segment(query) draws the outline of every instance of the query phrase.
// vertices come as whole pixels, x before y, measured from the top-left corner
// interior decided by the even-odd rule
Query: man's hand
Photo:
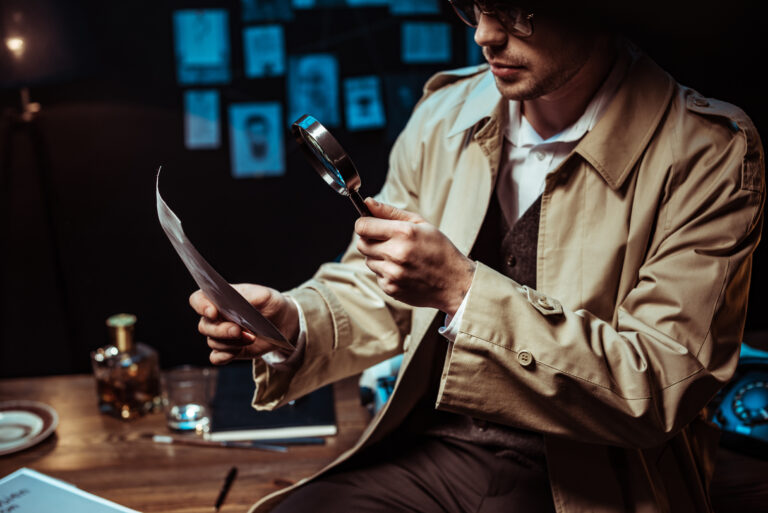
[[[189,301],[191,306],[201,317],[198,328],[201,334],[205,335],[211,351],[209,358],[214,365],[226,364],[235,359],[253,359],[273,350],[277,347],[268,341],[243,330],[236,324],[222,318],[216,308],[199,289],[191,295]],[[233,287],[280,330],[288,340],[296,340],[299,330],[299,317],[297,307],[288,297],[273,289],[253,284],[234,284]]]
[[[378,283],[384,292],[396,299],[411,305],[434,307],[450,315],[454,315],[470,286],[475,268],[474,262],[461,253],[445,235],[418,215],[389,205],[379,203],[367,197],[366,204],[374,217],[363,217],[356,220],[355,231],[360,237],[356,247],[366,258],[366,264],[377,276]]]

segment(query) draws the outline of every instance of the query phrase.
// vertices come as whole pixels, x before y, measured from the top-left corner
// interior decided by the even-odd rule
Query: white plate
[[[5,401],[0,403],[0,456],[23,450],[40,442],[52,434],[58,423],[58,416],[55,410],[47,404],[33,401]]]

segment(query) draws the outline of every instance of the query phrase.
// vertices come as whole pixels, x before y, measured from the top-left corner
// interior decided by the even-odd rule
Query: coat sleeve
[[[373,365],[402,352],[404,339],[411,326],[411,307],[388,296],[378,287],[375,275],[365,266],[365,259],[356,249],[357,236],[355,234],[340,263],[328,263],[321,266],[313,278],[287,293],[301,305],[307,324],[307,337],[302,364],[290,370],[270,367],[260,359],[254,360],[254,376],[256,387],[253,404],[256,409],[272,409],[334,381],[356,374]],[[376,199],[410,211],[418,211],[417,194],[418,182],[419,149],[409,142],[416,138],[412,133],[414,123],[412,119],[394,145],[390,155],[387,179]]]
[[[687,425],[731,376],[735,368],[745,319],[752,253],[760,237],[764,191],[764,163],[758,136],[749,122],[747,128],[735,133],[728,143],[686,169],[680,169],[676,188],[663,199],[658,213],[658,226],[632,290],[619,300],[617,317],[606,322],[583,310],[570,310],[556,299],[519,284],[484,265],[478,264],[457,337],[447,354],[435,407],[587,443],[633,447],[655,447]]]

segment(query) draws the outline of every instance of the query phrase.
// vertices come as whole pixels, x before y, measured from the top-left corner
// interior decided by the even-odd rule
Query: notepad
[[[0,513],[37,513],[60,512],[95,513],[138,513],[140,512],[120,505],[84,491],[68,483],[27,468],[22,468],[0,479]]]
[[[217,380],[217,387],[212,406],[211,430],[204,437],[214,441],[272,440],[279,440],[288,442],[292,439],[315,437],[332,436],[337,433],[335,418],[333,390],[331,386],[321,388],[289,404],[272,411],[257,411],[251,406],[254,390],[251,363],[236,363],[219,368]]]

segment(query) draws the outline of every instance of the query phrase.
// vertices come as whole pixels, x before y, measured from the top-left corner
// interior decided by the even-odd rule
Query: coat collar
[[[667,110],[675,87],[675,81],[648,57],[642,54],[634,63],[602,118],[593,129],[577,145],[574,152],[582,156],[603,178],[612,189],[618,189],[630,174],[640,156],[645,149]]]
[[[496,86],[493,74],[488,71],[483,74],[481,80],[465,99],[461,108],[453,124],[448,132],[447,136],[451,137],[457,134],[464,132],[479,123],[483,120],[492,116],[496,110],[500,108],[501,102],[506,103],[506,101],[501,95]],[[488,69],[487,65],[479,69]]]

